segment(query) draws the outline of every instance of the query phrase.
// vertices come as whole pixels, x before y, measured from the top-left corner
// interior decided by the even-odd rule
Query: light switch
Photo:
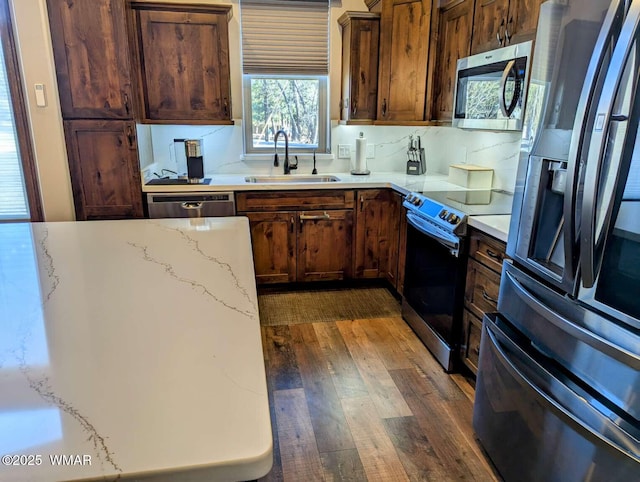
[[[46,97],[45,95],[44,84],[40,83],[35,83],[34,86],[36,101],[36,106],[41,107],[46,107]]]

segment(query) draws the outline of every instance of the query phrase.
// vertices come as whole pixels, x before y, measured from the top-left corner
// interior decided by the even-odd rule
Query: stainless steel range
[[[499,191],[462,191],[411,193],[405,198],[404,205],[407,209],[407,239],[405,280],[402,313],[404,318],[447,372],[455,370],[455,355],[462,330],[462,314],[466,268],[466,236],[468,215],[506,214],[511,212],[512,195]]]

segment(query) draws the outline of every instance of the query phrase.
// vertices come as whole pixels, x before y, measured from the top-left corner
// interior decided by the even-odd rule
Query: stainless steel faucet
[[[278,139],[281,134],[284,136],[285,142],[285,148],[284,171],[285,176],[291,173],[289,172],[298,168],[297,163],[290,163],[289,159],[288,142],[288,137],[285,131],[281,129],[277,131],[274,137],[274,148],[276,152],[274,162],[274,166],[278,166],[277,147],[277,143]]]

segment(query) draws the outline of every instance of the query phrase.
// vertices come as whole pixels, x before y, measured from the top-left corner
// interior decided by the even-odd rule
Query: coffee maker
[[[184,141],[186,157],[188,183],[195,183],[193,184],[201,183],[204,175],[203,157],[201,151],[201,141],[199,140],[188,139]]]

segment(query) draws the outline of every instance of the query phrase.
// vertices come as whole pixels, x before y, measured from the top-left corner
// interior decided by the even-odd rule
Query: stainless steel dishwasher
[[[233,192],[218,192],[204,193],[148,193],[147,196],[149,215],[150,218],[172,218],[195,217],[210,217],[235,216],[235,201]]]

